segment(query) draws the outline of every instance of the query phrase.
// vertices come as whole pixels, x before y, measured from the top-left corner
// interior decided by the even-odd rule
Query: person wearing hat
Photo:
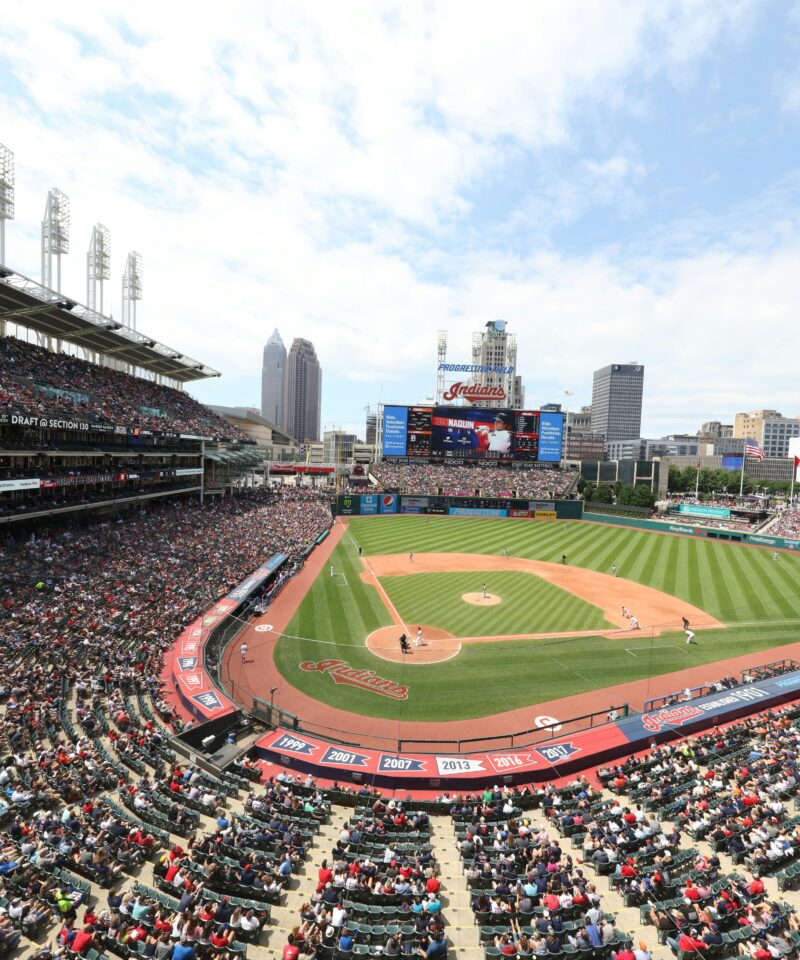
[[[500,454],[510,454],[512,443],[512,416],[510,412],[502,410],[498,410],[495,415],[493,430],[483,424],[476,428],[477,442],[477,450],[482,451],[492,452]]]

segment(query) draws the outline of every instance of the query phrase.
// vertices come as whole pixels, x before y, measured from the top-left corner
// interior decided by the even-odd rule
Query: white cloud
[[[556,399],[565,387],[585,394],[593,367],[613,359],[639,359],[648,366],[648,406],[688,416],[702,383],[702,403],[728,402],[731,369],[745,370],[740,356],[752,352],[751,378],[735,389],[775,395],[774,364],[791,364],[750,332],[754,321],[773,338],[798,315],[793,273],[798,241],[791,223],[777,236],[763,215],[753,230],[755,250],[727,231],[735,253],[725,256],[695,222],[678,224],[692,256],[665,251],[673,225],[654,241],[646,259],[624,248],[583,256],[558,254],[550,230],[610,204],[625,215],[637,212],[649,169],[634,142],[614,143],[581,157],[575,129],[582,111],[647,114],[647,82],[658,75],[682,85],[721,39],[740,38],[750,22],[750,4],[510,3],[491,8],[477,2],[304,4],[229,3],[223,12],[165,4],[38,4],[36,18],[20,0],[6,0],[0,32],[0,80],[13,94],[0,99],[0,139],[17,152],[17,221],[8,228],[9,261],[25,272],[38,276],[38,228],[48,187],[60,186],[73,200],[72,252],[65,263],[65,291],[83,298],[86,248],[92,224],[99,219],[112,230],[114,280],[107,295],[119,313],[119,279],[127,250],[137,248],[144,256],[145,297],[140,312],[140,328],[224,371],[226,380],[197,388],[198,394],[229,402],[253,402],[263,341],[277,324],[285,339],[302,334],[315,342],[323,367],[332,410],[363,406],[382,381],[387,399],[415,400],[432,385],[435,331],[447,327],[455,351],[466,353],[471,331],[500,315],[519,333],[521,366],[533,400]],[[515,205],[503,231],[470,222],[473,203],[520,158],[539,162],[547,180],[532,202]],[[522,224],[540,228],[544,254],[503,254],[503,242]]]

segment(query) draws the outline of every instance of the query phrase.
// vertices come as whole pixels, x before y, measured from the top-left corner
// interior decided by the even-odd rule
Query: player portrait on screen
[[[511,451],[512,439],[512,429],[511,414],[506,411],[498,410],[495,416],[493,430],[484,425],[477,426],[477,450],[509,455]]]

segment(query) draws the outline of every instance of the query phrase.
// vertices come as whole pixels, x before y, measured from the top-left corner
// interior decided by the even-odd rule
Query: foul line
[[[376,588],[382,597],[387,608],[393,616],[395,620],[402,628],[404,633],[408,633],[409,629],[407,625],[392,602],[370,565],[367,559],[362,556],[360,559],[372,577]],[[357,545],[348,527],[347,534],[353,544],[357,549]]]

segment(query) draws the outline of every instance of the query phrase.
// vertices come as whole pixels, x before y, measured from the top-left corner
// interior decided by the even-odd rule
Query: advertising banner
[[[378,495],[372,494],[360,495],[360,506],[358,512],[362,515],[374,515],[378,513]]]
[[[379,506],[381,514],[394,514],[398,512],[398,499],[397,495],[391,494],[384,494],[379,496]]]
[[[681,503],[678,508],[678,513],[695,516],[702,516],[718,518],[726,518],[730,517],[731,512],[729,508],[715,507],[705,506],[697,504],[687,504]]]
[[[562,454],[564,415],[561,413],[542,411],[540,415],[538,452],[538,461],[554,463],[561,462]]]
[[[405,456],[407,448],[406,440],[408,427],[408,407],[384,406],[383,433],[383,456]]]
[[[722,456],[722,469],[740,471],[742,467],[742,456]]]
[[[23,490],[39,489],[40,485],[40,479],[16,479],[0,481],[0,492],[7,492]]]
[[[455,507],[448,507],[448,514],[452,516],[469,516],[492,517],[506,517],[509,512],[505,509],[481,508]]]
[[[365,773],[375,776],[376,781],[403,781],[405,788],[415,779],[421,787],[435,779],[451,786],[464,781],[485,781],[500,774],[513,776],[516,772],[526,782],[546,781],[568,772],[577,763],[587,765],[622,756],[646,747],[653,738],[666,739],[682,728],[710,726],[744,714],[756,712],[795,698],[800,690],[800,671],[716,693],[643,714],[638,714],[566,735],[562,739],[541,741],[524,748],[449,755],[422,753],[395,754],[369,748],[334,744],[307,734],[280,729],[268,733],[256,745],[257,755],[324,775],[326,766],[336,769],[333,779],[349,769],[359,776]]]
[[[545,510],[540,510],[536,509],[534,516],[536,520],[551,520],[557,518],[557,512],[551,509]]]
[[[339,496],[337,508],[340,515],[356,515],[359,513],[360,495]]]

